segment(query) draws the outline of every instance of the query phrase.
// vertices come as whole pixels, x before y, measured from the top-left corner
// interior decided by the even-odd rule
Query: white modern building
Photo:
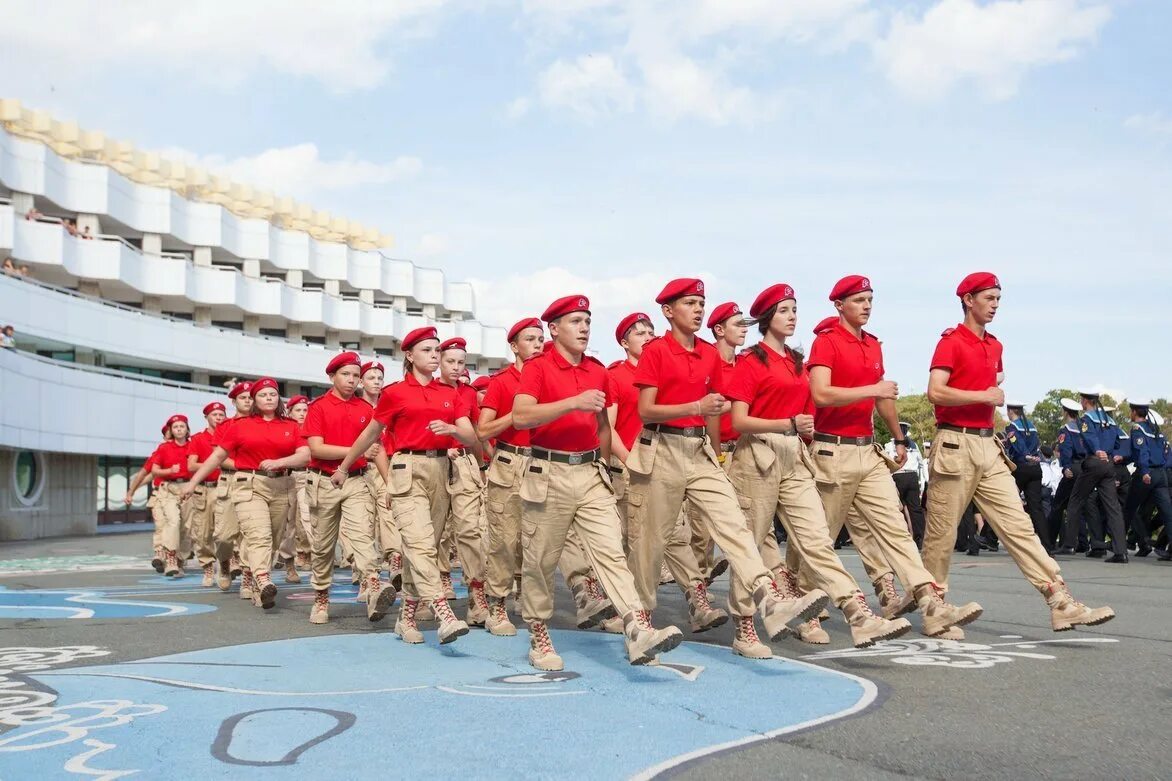
[[[16,348],[0,350],[0,540],[95,532],[96,524],[144,518],[145,490],[128,510],[122,502],[128,479],[159,443],[159,429],[169,415],[182,411],[198,431],[206,402],[226,399],[226,382],[267,375],[279,380],[284,396],[325,390],[324,366],[336,352],[348,348],[398,364],[400,338],[413,328],[434,323],[442,337],[460,336],[468,340],[470,369],[478,374],[494,370],[509,360],[504,330],[477,322],[472,286],[447,280],[443,272],[385,254],[390,239],[378,231],[135,149],[6,100],[0,100],[0,297],[0,326],[13,326]]]

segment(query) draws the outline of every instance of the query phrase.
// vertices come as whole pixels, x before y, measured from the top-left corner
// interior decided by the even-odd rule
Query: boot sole
[[[710,622],[706,624],[699,625],[692,623],[690,627],[692,633],[702,633],[721,626],[727,623],[729,619],[728,614],[718,616]]]
[[[288,584],[298,584],[302,581],[301,576],[295,573],[293,574],[285,574],[285,582]]]
[[[368,620],[372,622],[376,622],[383,619],[395,601],[397,593],[392,587],[386,586],[380,592],[375,601],[373,610],[368,612]]]
[[[816,598],[795,616],[791,618],[779,633],[775,636],[770,637],[770,641],[777,642],[784,638],[788,634],[792,634],[797,635],[796,627],[790,625],[801,624],[819,615],[822,610],[829,601],[829,596],[825,594],[821,596]]]
[[[555,672],[564,670],[564,663],[562,664],[556,665],[548,663],[544,664],[539,664],[531,660],[530,661],[531,667],[543,671]]]
[[[402,576],[401,571],[390,576],[390,582],[394,587],[397,591],[401,591],[402,587]]]
[[[452,643],[460,637],[467,635],[470,631],[468,626],[464,625],[456,629],[448,635],[440,636],[438,641],[442,645]]]
[[[714,580],[724,574],[727,570],[729,565],[727,559],[721,559],[715,563],[709,574],[705,579],[707,585],[711,585]]]
[[[498,637],[509,637],[516,636],[517,632],[515,627],[511,626],[502,627],[500,626],[487,627],[487,623],[486,626],[487,630],[490,635]]]
[[[765,660],[773,658],[772,652],[767,655],[752,655],[734,647],[732,650],[735,654],[747,659],[758,660]]]
[[[1069,623],[1060,627],[1054,627],[1052,631],[1059,632],[1071,631],[1080,626],[1088,627],[1093,626],[1097,626],[1106,623],[1116,617],[1112,614],[1095,620],[1085,622]]]
[[[954,627],[962,627],[972,623],[980,617],[983,613],[983,607],[964,615],[961,619],[956,622],[943,627],[933,633],[923,632],[926,636],[933,637],[938,637]]]
[[[637,658],[631,661],[632,666],[643,666],[654,662],[659,654],[668,652],[679,646],[683,639],[682,634],[678,633],[679,632],[670,634],[659,642],[646,650]]]
[[[260,606],[266,610],[272,609],[275,605],[275,601],[278,590],[274,584],[269,583],[260,590]]]
[[[878,642],[900,638],[913,628],[909,624],[891,631],[860,640],[854,640],[854,648],[867,648],[872,646]]]
[[[329,619],[328,616],[324,617],[317,617],[311,616],[309,620],[311,624],[315,624],[319,625],[328,623]]]
[[[617,616],[617,612],[612,603],[601,609],[597,612],[582,619],[577,622],[578,629],[589,629],[599,624],[604,621]]]
[[[154,558],[151,562],[152,568],[158,573],[163,574],[165,566],[162,560],[158,558]]]

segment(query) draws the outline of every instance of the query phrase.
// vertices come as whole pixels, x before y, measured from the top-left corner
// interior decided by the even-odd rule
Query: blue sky
[[[884,340],[889,373],[905,391],[923,390],[934,339],[957,320],[955,283],[971,269],[995,270],[1007,287],[994,332],[1007,344],[1007,393],[1032,400],[1051,387],[1092,385],[1136,395],[1172,396],[1163,302],[1172,297],[1172,46],[1172,5],[1158,0],[923,0],[896,4],[858,0],[747,0],[452,2],[415,0],[395,3],[207,3],[180,10],[149,3],[58,3],[50,16],[33,3],[7,2],[0,37],[0,93],[150,149],[173,150],[257,184],[396,234],[394,253],[475,281],[482,320],[506,325],[562,294],[584,292],[594,300],[601,357],[617,357],[612,324],[629,311],[650,309],[663,280],[682,275],[705,277],[712,300],[748,302],[767,284],[786,280],[801,296],[800,343],[830,307],[824,296],[842,274],[867,273],[878,291],[872,329]]]

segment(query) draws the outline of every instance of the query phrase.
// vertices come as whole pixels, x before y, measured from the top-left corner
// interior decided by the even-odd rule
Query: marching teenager
[[[253,604],[267,610],[275,606],[277,587],[271,580],[270,567],[283,533],[289,510],[289,498],[294,484],[291,470],[308,465],[310,455],[296,422],[288,418],[281,402],[277,382],[267,377],[256,380],[252,385],[253,407],[249,415],[237,421],[228,432],[219,438],[215,450],[185,486],[182,495],[185,499],[193,495],[199,485],[230,455],[237,468],[231,479],[230,498],[235,508],[242,537],[242,556],[253,577]]]
[[[365,447],[347,461],[347,455],[355,441],[371,422],[373,411],[369,404],[355,395],[360,378],[361,361],[356,353],[347,351],[335,356],[325,369],[333,387],[310,405],[302,431],[308,442],[311,456],[306,484],[307,502],[313,522],[311,545],[312,585],[316,594],[310,616],[310,623],[323,624],[329,621],[329,589],[332,582],[337,541],[343,529],[352,547],[353,567],[366,587],[360,590],[359,600],[366,603],[368,620],[380,621],[395,601],[396,592],[393,586],[381,582],[377,557],[371,531],[374,517],[374,501],[363,475],[366,466]]]
[[[774,514],[780,518],[788,536],[788,544],[798,547],[802,560],[809,564],[816,583],[842,611],[850,627],[855,647],[866,648],[878,641],[901,636],[911,628],[906,619],[885,620],[873,614],[861,590],[836,556],[803,437],[811,437],[814,429],[813,404],[802,354],[785,343],[794,333],[797,321],[797,296],[788,284],[775,284],[763,290],[750,309],[762,339],[745,353],[724,388],[732,404],[732,424],[741,435],[733,456],[730,478],[739,496],[748,501],[748,525],[763,554],[772,532]],[[755,658],[771,656],[771,650],[763,644],[748,645],[738,636],[738,653]],[[742,590],[732,606],[740,622],[753,615],[753,606]]]
[[[818,615],[829,597],[817,588],[800,597],[783,596],[760,554],[732,485],[720,464],[712,443],[719,439],[720,416],[730,406],[718,390],[722,382],[723,361],[714,346],[695,336],[702,326],[705,306],[703,281],[687,278],[670,281],[655,299],[670,327],[668,334],[645,345],[633,382],[640,388],[638,407],[644,425],[626,462],[628,473],[630,563],[640,598],[646,610],[654,609],[665,540],[671,535],[685,501],[731,564],[730,592],[747,595],[762,617],[768,638],[774,642],[796,629],[797,625]],[[737,636],[743,645],[757,643],[752,614],[737,624]]]
[[[425,640],[417,625],[420,603],[427,600],[439,621],[438,638],[441,645],[449,643],[468,633],[468,625],[456,617],[444,594],[437,557],[437,547],[446,522],[450,497],[447,489],[450,472],[448,449],[453,437],[467,447],[477,438],[469,418],[470,412],[454,388],[439,381],[434,375],[439,365],[439,341],[435,327],[423,327],[408,333],[403,340],[405,378],[385,388],[370,420],[339,463],[334,479],[338,481],[387,428],[396,451],[391,455],[386,476],[387,494],[403,544],[403,602],[394,630],[405,643],[419,644]]]
[[[640,599],[623,554],[620,523],[608,463],[611,446],[610,425],[607,415],[609,379],[604,365],[585,354],[589,340],[591,319],[587,297],[575,295],[554,301],[542,315],[552,339],[552,348],[525,364],[513,408],[513,425],[530,431],[530,454],[523,462],[521,483],[523,564],[522,613],[530,632],[529,662],[540,670],[561,670],[565,666],[550,637],[547,624],[553,614],[553,575],[562,557],[568,533],[574,530],[585,555],[622,620],[629,663],[639,665],[652,663],[659,654],[675,648],[683,637],[677,628],[655,629]]]

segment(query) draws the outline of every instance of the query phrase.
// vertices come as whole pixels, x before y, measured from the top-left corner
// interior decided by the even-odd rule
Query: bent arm
[[[518,429],[531,429],[549,423],[574,410],[575,401],[572,397],[542,404],[538,403],[535,397],[525,394],[518,394],[514,399],[512,415],[514,427]]]
[[[656,424],[683,417],[697,416],[701,414],[701,406],[699,401],[677,404],[666,405],[656,403],[658,388],[654,387],[643,387],[639,389],[638,414],[645,424]]]
[[[875,397],[874,385],[870,385],[854,387],[839,387],[831,384],[831,371],[829,367],[819,365],[810,367],[810,385],[811,395],[816,405],[820,407],[842,407]]]

